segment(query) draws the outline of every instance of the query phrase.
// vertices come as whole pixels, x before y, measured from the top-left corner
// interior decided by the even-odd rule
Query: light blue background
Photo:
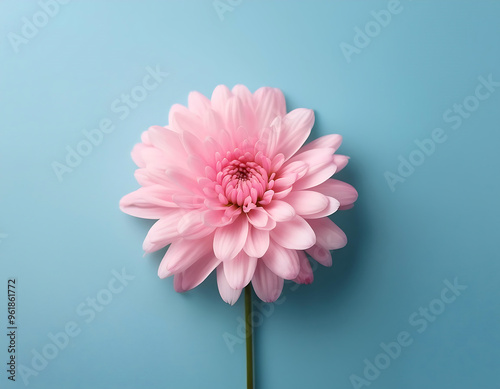
[[[137,187],[129,152],[147,126],[166,124],[170,105],[185,102],[191,89],[209,95],[216,85],[244,83],[252,90],[265,85],[283,89],[289,108],[309,107],[317,113],[313,136],[339,132],[345,137],[341,151],[352,159],[340,177],[357,187],[360,197],[354,209],[333,216],[349,237],[349,246],[334,253],[333,268],[317,267],[314,284],[294,290],[286,283],[282,304],[266,307],[273,312],[255,332],[257,388],[352,388],[350,374],[363,376],[364,358],[372,361],[381,350],[379,343],[394,341],[400,331],[408,331],[414,340],[369,387],[375,389],[498,389],[498,366],[500,358],[499,273],[499,195],[500,89],[495,92],[456,130],[442,120],[443,113],[475,92],[479,76],[500,80],[500,3],[491,1],[402,1],[403,10],[348,63],[339,46],[343,41],[352,45],[356,26],[362,28],[374,18],[369,12],[387,8],[387,1],[244,1],[220,19],[210,1],[73,1],[65,6],[16,54],[7,36],[11,32],[20,34],[24,17],[31,18],[41,8],[35,1],[0,1],[0,234],[0,290],[5,291],[7,277],[18,278],[18,363],[30,367],[33,349],[40,351],[50,342],[47,334],[62,331],[67,323],[75,320],[82,332],[37,376],[29,378],[29,388],[245,388],[245,348],[238,343],[231,354],[222,336],[225,332],[236,336],[243,309],[243,298],[233,308],[220,300],[214,277],[189,293],[176,294],[171,279],[159,280],[156,270],[163,252],[142,259],[142,241],[151,222],[132,218],[118,211],[118,200]],[[50,164],[64,161],[67,145],[74,147],[83,139],[82,130],[93,128],[107,116],[117,127],[60,183]],[[406,158],[416,147],[413,140],[428,138],[436,126],[444,129],[448,137],[407,180],[390,190],[383,172],[397,173],[400,154]],[[123,121],[109,107],[121,94],[140,84],[147,66],[158,66],[170,75]],[[456,278],[468,288],[420,335],[408,321],[409,315],[439,297],[445,281]],[[114,270],[124,269],[135,278],[89,324],[75,312],[78,306],[107,287]],[[0,388],[24,388],[19,372],[15,384],[6,379],[6,295],[0,292]]]

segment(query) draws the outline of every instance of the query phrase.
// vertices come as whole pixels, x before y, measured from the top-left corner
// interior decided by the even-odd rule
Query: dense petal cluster
[[[345,234],[327,217],[339,209],[349,209],[357,198],[357,192],[351,185],[329,177],[344,168],[348,161],[346,156],[335,154],[342,141],[341,135],[327,135],[305,144],[314,123],[313,110],[299,108],[287,113],[284,96],[279,89],[264,87],[252,94],[245,86],[237,85],[231,90],[224,86],[217,86],[210,99],[197,92],[190,92],[187,107],[175,104],[170,110],[168,127],[154,126],[142,134],[142,142],[133,147],[132,158],[138,166],[135,176],[141,188],[123,197],[120,203],[121,210],[133,216],[157,220],[146,236],[143,247],[149,253],[170,245],[159,267],[158,275],[163,278],[173,275],[175,291],[182,292],[198,286],[212,271],[216,270],[219,291],[224,301],[234,304],[245,286],[251,282],[258,297],[267,302],[275,301],[282,291],[284,279],[302,283],[312,283],[313,275],[307,254],[323,265],[332,266],[331,250],[343,247],[347,241]]]

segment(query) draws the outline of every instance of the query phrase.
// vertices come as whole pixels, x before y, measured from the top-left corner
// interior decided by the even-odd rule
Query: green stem
[[[247,378],[247,389],[254,389],[254,385],[253,380],[254,376],[253,369],[253,333],[251,316],[252,310],[251,291],[251,287],[249,283],[245,288],[245,312],[246,334],[246,356]]]

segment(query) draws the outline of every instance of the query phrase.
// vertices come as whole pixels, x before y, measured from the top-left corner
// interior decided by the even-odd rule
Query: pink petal
[[[332,256],[330,251],[324,248],[317,244],[312,247],[306,250],[307,254],[308,254],[316,261],[324,266],[328,267],[332,266]]]
[[[257,258],[253,257],[249,257],[245,252],[241,251],[236,257],[229,261],[225,261],[222,263],[224,271],[225,276],[231,288],[236,289],[241,289],[245,287],[251,280],[254,274],[257,263]]]
[[[277,300],[280,295],[282,291],[284,282],[283,278],[277,276],[264,264],[262,260],[259,260],[256,268],[254,276],[252,280],[252,284],[255,292],[259,298],[265,302],[273,302]]]
[[[179,161],[185,160],[188,156],[181,142],[180,134],[175,132],[169,128],[158,126],[153,126],[146,132],[151,143],[155,147],[149,149],[148,153],[144,152],[143,156],[148,167],[152,166],[166,169],[166,168],[178,165]],[[158,150],[158,153],[151,151],[153,150]]]
[[[217,268],[217,281],[219,292],[223,300],[230,305],[234,305],[238,299],[241,293],[241,289],[235,289],[231,288],[225,276],[222,262]]]
[[[287,174],[282,176],[281,176],[275,180],[273,188],[276,192],[288,191],[287,190],[291,191],[292,187],[295,183],[297,181],[298,177],[297,173],[291,172]]]
[[[193,113],[187,108],[179,104],[174,104],[171,108],[169,112],[169,127],[175,132],[181,134],[186,131],[198,136],[201,140],[205,136],[203,122],[201,118]]]
[[[190,171],[179,167],[173,169],[168,169],[164,173],[168,180],[171,186],[176,188],[176,194],[188,194],[203,195],[197,180]]]
[[[296,278],[300,270],[300,263],[296,250],[288,250],[277,244],[272,241],[266,253],[262,258],[262,260],[271,271],[278,276],[284,279],[292,279]]]
[[[208,235],[214,231],[215,227],[207,226],[204,222],[203,213],[198,210],[194,210],[184,214],[177,224],[177,229],[179,234],[185,239],[190,239],[190,240],[202,238]]]
[[[342,136],[338,134],[329,134],[316,139],[307,144],[301,148],[298,152],[299,153],[314,149],[321,148],[331,148],[333,153],[338,149],[342,142]]]
[[[166,169],[169,165],[169,161],[167,157],[163,151],[157,148],[152,146],[148,146],[141,143],[136,145],[135,145],[131,153],[132,158],[135,163],[140,167],[157,168]]]
[[[246,86],[240,84],[235,86],[234,86],[232,90],[233,95],[238,96],[241,101],[242,101],[243,105],[253,113],[254,111],[254,103],[253,99],[252,94],[248,89]]]
[[[344,247],[347,243],[347,238],[344,232],[332,221],[326,217],[320,219],[308,220],[308,222],[314,231],[316,235],[317,239],[317,244],[324,248],[329,250],[338,249]]]
[[[322,211],[328,206],[329,202],[326,196],[318,192],[312,191],[293,191],[286,197],[285,201],[291,205],[295,210],[296,214],[301,215],[301,216],[314,214]]]
[[[271,231],[271,238],[277,243],[285,248],[297,250],[304,250],[313,246],[316,242],[316,237],[314,231],[306,221],[301,217],[297,215],[292,219],[286,222],[278,223],[275,228]]]
[[[305,176],[297,181],[294,185],[294,190],[307,189],[320,184],[328,179],[336,172],[337,168],[333,161],[332,149],[314,149],[297,155],[290,160],[291,161],[300,160],[308,164],[308,170]]]
[[[137,166],[142,168],[146,167],[146,162],[143,156],[143,153],[148,152],[146,151],[152,147],[146,145],[142,143],[139,143],[134,146],[131,153],[131,156],[134,162]]]
[[[194,264],[182,272],[175,275],[174,280],[174,287],[177,292],[183,292],[194,288],[204,281],[213,270],[219,265],[221,261],[214,256],[212,252],[204,256],[198,261]],[[175,278],[179,278],[176,283]]]
[[[228,100],[232,95],[231,91],[224,85],[218,85],[214,90],[211,97],[211,103],[212,107],[220,116],[224,117],[226,106]]]
[[[328,202],[328,203],[327,207],[323,210],[319,212],[312,214],[305,215],[304,218],[308,220],[311,219],[317,219],[325,217],[330,215],[334,213],[339,209],[340,205],[339,201],[333,197],[325,196]]]
[[[308,167],[307,163],[303,162],[304,161],[297,160],[297,161],[289,163],[288,163],[279,171],[278,176],[281,177],[288,175],[289,173],[293,173],[297,175],[297,179],[301,178],[307,173]]]
[[[309,260],[304,252],[305,251],[298,251],[297,253],[299,258],[300,266],[300,270],[298,276],[293,280],[297,283],[302,284],[310,284],[312,283],[314,278],[312,269]]]
[[[176,239],[180,237],[180,235],[177,229],[177,224],[185,212],[182,210],[172,210],[169,214],[157,221],[150,229],[143,243],[143,249],[148,253],[154,252],[171,243]]]
[[[168,186],[170,185],[167,178],[164,173],[164,169],[150,167],[138,169],[133,173],[138,183],[142,186],[150,186],[158,184],[162,186]]]
[[[271,158],[275,156],[278,145],[279,134],[281,127],[281,117],[277,117],[267,126],[265,126],[260,130],[259,139],[255,146],[256,150],[262,152],[266,156]]]
[[[314,124],[314,112],[309,109],[299,108],[290,112],[283,118],[282,129],[279,140],[279,152],[283,153],[286,159],[288,159],[296,153],[304,143],[308,137]]]
[[[273,200],[268,204],[264,208],[274,220],[278,222],[282,222],[290,220],[295,216],[295,211],[293,207],[289,204],[284,201],[278,200]]]
[[[253,96],[254,104],[255,104],[256,128],[259,129],[270,126],[273,120],[278,116],[286,116],[286,103],[283,94],[279,89],[267,87],[262,87],[255,92]]]
[[[209,163],[213,160],[214,156],[209,154],[209,149],[205,148],[205,143],[203,142],[197,137],[191,133],[185,131],[182,135],[182,144],[189,155],[197,156],[204,160],[204,161]],[[182,161],[178,160],[178,164]]]
[[[206,136],[214,138],[218,138],[219,131],[225,127],[225,125],[221,114],[213,109],[208,109],[202,117],[203,125],[206,132]]]
[[[183,271],[189,267],[201,258],[212,253],[211,243],[212,241],[212,236],[198,240],[196,245],[192,242],[184,240],[181,240],[173,242],[168,249],[161,262],[158,271],[159,278],[165,278],[175,273],[178,273]]]
[[[250,227],[248,232],[248,236],[245,245],[243,249],[249,256],[257,258],[261,258],[267,251],[269,247],[270,239],[269,235],[269,231],[259,229]]]
[[[214,252],[217,257],[218,258],[224,261],[232,259],[242,250],[247,238],[248,226],[248,221],[246,215],[241,215],[231,224],[217,229],[215,233],[213,245]]]
[[[337,167],[336,172],[340,172],[347,164],[349,159],[349,157],[343,155],[339,155],[337,154],[333,156],[333,161],[334,163]]]
[[[177,208],[176,204],[170,201],[165,200],[170,194],[165,188],[159,185],[153,185],[146,187],[142,187],[135,191],[123,197],[120,202],[120,208],[123,212],[136,217],[148,219],[159,219],[168,215],[172,208]]]
[[[254,127],[253,120],[253,113],[245,106],[243,104],[239,97],[233,96],[228,99],[226,106],[225,115],[226,129],[231,133],[237,145],[244,141],[248,136],[245,132],[241,132],[241,128],[246,129]]]
[[[265,227],[268,223],[269,215],[262,207],[257,207],[248,212],[247,215],[249,221],[254,227],[261,228]]]
[[[340,202],[340,206],[343,207],[349,205],[353,203],[357,200],[358,196],[356,189],[349,184],[335,179],[329,179],[321,184],[312,188],[313,190],[324,194],[324,195],[332,197],[336,199]]]
[[[190,111],[201,117],[207,110],[211,109],[211,103],[209,99],[202,94],[196,91],[194,91],[189,93],[188,100],[188,107]]]

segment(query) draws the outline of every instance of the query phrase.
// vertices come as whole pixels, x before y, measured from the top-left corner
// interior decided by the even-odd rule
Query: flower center
[[[217,163],[217,172],[215,186],[215,190],[222,204],[227,205],[236,205],[243,208],[243,212],[248,212],[252,209],[269,202],[274,193],[271,189],[274,184],[275,173],[268,174],[268,170],[270,167],[271,161],[260,153],[254,155],[248,152],[243,155],[237,148],[233,153],[229,153]]]

